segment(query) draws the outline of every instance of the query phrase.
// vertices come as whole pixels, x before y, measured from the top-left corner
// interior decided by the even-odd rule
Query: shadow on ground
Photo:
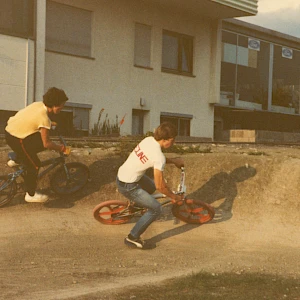
[[[237,183],[245,181],[252,177],[256,175],[256,169],[252,167],[248,166],[242,166],[235,169],[229,173],[223,172],[218,173],[211,177],[212,178],[197,190],[192,193],[187,195],[187,198],[195,199],[199,199],[205,202],[214,206],[216,212],[214,220],[212,222],[216,223],[221,222],[228,220],[232,217],[232,207],[238,193],[237,190]],[[223,203],[214,205],[217,201],[222,200]]]
[[[114,156],[112,157],[107,157],[101,160],[96,161],[92,163],[89,167],[90,173],[90,180],[83,189],[79,191],[74,194],[66,196],[60,196],[56,195],[48,189],[47,193],[51,193],[51,200],[44,205],[50,208],[69,208],[73,206],[76,202],[88,197],[94,193],[99,192],[104,186],[108,189],[113,189],[110,191],[106,191],[109,193],[115,190],[115,180],[118,168],[123,162],[123,158]]]

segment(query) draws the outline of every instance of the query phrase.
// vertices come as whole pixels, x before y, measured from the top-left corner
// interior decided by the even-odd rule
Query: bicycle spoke
[[[128,206],[128,203],[123,201],[114,200],[110,200],[102,203],[96,206],[93,213],[96,220],[104,224],[116,225],[128,222],[133,216],[134,214]]]
[[[172,209],[173,214],[179,219],[187,223],[197,224],[201,224],[206,223],[211,220],[212,220],[214,216],[214,212],[213,208],[203,202],[197,201],[199,202],[188,199],[190,200],[186,201],[185,202],[185,203],[181,205],[174,205]]]

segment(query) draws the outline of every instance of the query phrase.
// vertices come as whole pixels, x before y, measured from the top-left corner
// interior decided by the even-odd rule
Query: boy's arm
[[[168,197],[172,199],[172,202],[176,202],[182,200],[182,196],[174,194],[167,185],[164,178],[163,173],[163,172],[157,169],[154,169],[154,179],[155,185],[157,190]]]
[[[177,167],[179,168],[184,167],[184,160],[180,157],[177,157],[173,158],[166,158],[166,163],[169,164],[173,164]]]
[[[54,150],[60,152],[64,152],[65,150],[65,149],[64,145],[57,144],[51,141],[50,138],[49,133],[49,129],[41,127],[40,130],[42,140],[44,148],[46,148],[50,150]]]

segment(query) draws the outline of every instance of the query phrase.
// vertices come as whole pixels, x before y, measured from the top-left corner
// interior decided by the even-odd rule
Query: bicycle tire
[[[133,217],[133,208],[127,204],[129,203],[124,201],[118,200],[110,200],[101,203],[96,206],[93,211],[93,215],[96,220],[103,224],[110,225],[118,225],[126,223]]]
[[[180,220],[190,224],[202,224],[207,223],[213,219],[215,214],[215,212],[214,208],[210,205],[204,202],[199,200],[186,199],[181,203],[183,204],[174,204],[172,208],[172,212],[174,216]]]
[[[67,195],[72,194],[78,191],[83,188],[89,179],[89,168],[85,165],[81,163],[77,162],[70,162],[72,163],[67,163],[59,168],[52,176],[50,181],[50,185],[53,191],[59,195]],[[66,174],[65,167],[67,168],[70,178],[68,179]]]
[[[5,205],[11,201],[15,195],[17,190],[17,185],[15,181],[10,179],[12,178],[8,175],[0,175],[0,207]]]

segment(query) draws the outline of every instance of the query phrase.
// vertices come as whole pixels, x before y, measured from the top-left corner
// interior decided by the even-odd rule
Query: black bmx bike
[[[57,195],[68,195],[76,192],[83,188],[90,179],[90,175],[89,168],[85,165],[79,162],[66,162],[66,155],[60,152],[60,155],[54,158],[51,158],[41,162],[41,167],[45,167],[38,175],[39,179],[57,167],[53,174],[50,177],[50,187]],[[10,202],[19,191],[22,190],[22,180],[17,179],[22,177],[26,171],[26,167],[18,162],[17,156],[15,152],[11,152],[7,154],[9,159],[17,163],[17,165],[13,167],[14,171],[11,173],[4,175],[0,175],[0,206],[3,206]],[[58,137],[62,143],[66,146],[66,143],[62,136]]]
[[[181,172],[180,183],[176,194],[182,195],[182,200],[174,203],[164,195],[160,193],[158,193],[151,195],[157,199],[162,199],[161,204],[163,206],[172,205],[172,214],[178,219],[186,223],[193,224],[203,224],[209,222],[214,218],[215,212],[214,208],[210,205],[200,200],[189,199],[185,195],[186,190],[185,181],[185,172],[184,168],[181,168]],[[94,208],[93,213],[94,218],[102,224],[111,225],[117,225],[129,222],[133,217],[140,216],[146,212],[146,208],[136,206],[134,202],[118,200],[109,200],[99,204]]]

